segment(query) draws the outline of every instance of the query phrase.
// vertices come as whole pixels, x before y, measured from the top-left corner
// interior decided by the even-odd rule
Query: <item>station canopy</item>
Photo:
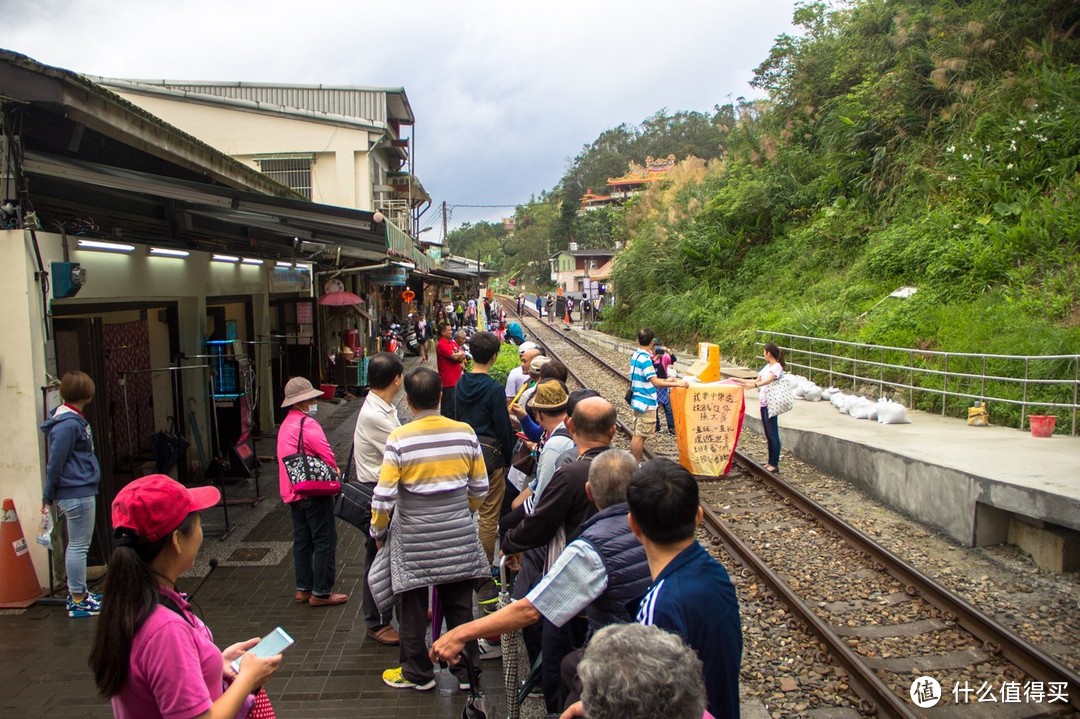
[[[22,55],[0,49],[0,101],[7,158],[18,192],[8,186],[8,196],[22,205],[22,214],[33,212],[42,230],[71,233],[77,225],[86,237],[270,259],[306,259],[314,249],[341,250],[341,256],[367,260],[396,255],[425,263],[415,246],[407,246],[387,222],[376,223],[372,212],[314,203],[76,73],[44,65]],[[394,248],[387,242],[393,232]]]

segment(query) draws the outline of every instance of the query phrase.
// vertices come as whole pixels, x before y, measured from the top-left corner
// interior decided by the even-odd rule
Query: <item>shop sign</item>
[[[275,293],[310,292],[312,286],[311,273],[308,269],[272,267],[269,277],[270,292]]]
[[[405,286],[406,282],[407,272],[405,268],[399,267],[382,269],[370,275],[370,281],[376,284],[390,286]]]

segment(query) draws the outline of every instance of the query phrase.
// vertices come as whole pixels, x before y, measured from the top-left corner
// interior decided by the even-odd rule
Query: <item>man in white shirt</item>
[[[541,351],[535,343],[527,341],[520,345],[518,349],[520,361],[519,366],[510,371],[506,380],[505,393],[507,399],[513,399],[530,378],[529,369],[533,358],[540,355]]]
[[[383,352],[371,357],[368,367],[369,392],[358,415],[354,435],[353,456],[356,480],[365,492],[367,518],[370,523],[370,504],[372,495],[378,480],[387,439],[390,433],[400,425],[394,400],[402,386],[404,368],[401,360],[395,353]],[[366,554],[363,605],[367,635],[379,643],[390,646],[399,645],[398,633],[391,624],[392,612],[380,613],[370,590],[367,575],[376,553],[376,541],[371,538],[367,527],[359,527],[366,538]]]

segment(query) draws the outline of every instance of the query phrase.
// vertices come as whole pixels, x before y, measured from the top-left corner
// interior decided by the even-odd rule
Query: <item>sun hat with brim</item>
[[[550,361],[549,357],[542,355],[538,355],[531,360],[529,368],[529,374],[534,377],[538,377],[540,373],[541,368]]]
[[[288,407],[300,402],[322,396],[322,391],[315,389],[309,380],[303,377],[291,377],[286,384],[284,392],[285,396],[281,406],[283,408]]]
[[[526,410],[531,411],[539,411],[556,412],[567,407],[568,395],[565,385],[557,379],[549,379],[537,384],[532,396],[526,403]]]
[[[530,341],[526,341],[519,345],[518,348],[519,356],[524,354],[527,351],[533,349],[540,349],[536,343]]]
[[[222,498],[219,490],[212,486],[188,488],[166,475],[156,474],[138,478],[122,488],[113,501],[111,514],[114,530],[128,529],[132,531],[141,539],[150,543],[158,541],[178,528],[190,513],[205,510],[218,504]]]

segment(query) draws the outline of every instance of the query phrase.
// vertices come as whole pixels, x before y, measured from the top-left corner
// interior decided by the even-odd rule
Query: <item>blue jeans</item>
[[[59,512],[66,520],[68,543],[65,555],[65,568],[67,576],[68,592],[72,595],[87,594],[87,582],[86,559],[95,526],[96,495],[80,498],[55,500]]]
[[[780,458],[781,446],[781,442],[778,425],[778,416],[769,417],[767,407],[761,406],[760,413],[764,434],[767,442],[768,452],[768,464],[774,467],[778,467]]]
[[[293,549],[296,590],[311,591],[317,597],[328,597],[331,593],[336,577],[336,548],[337,536],[332,496],[322,497],[308,497],[289,504],[293,523]]]

